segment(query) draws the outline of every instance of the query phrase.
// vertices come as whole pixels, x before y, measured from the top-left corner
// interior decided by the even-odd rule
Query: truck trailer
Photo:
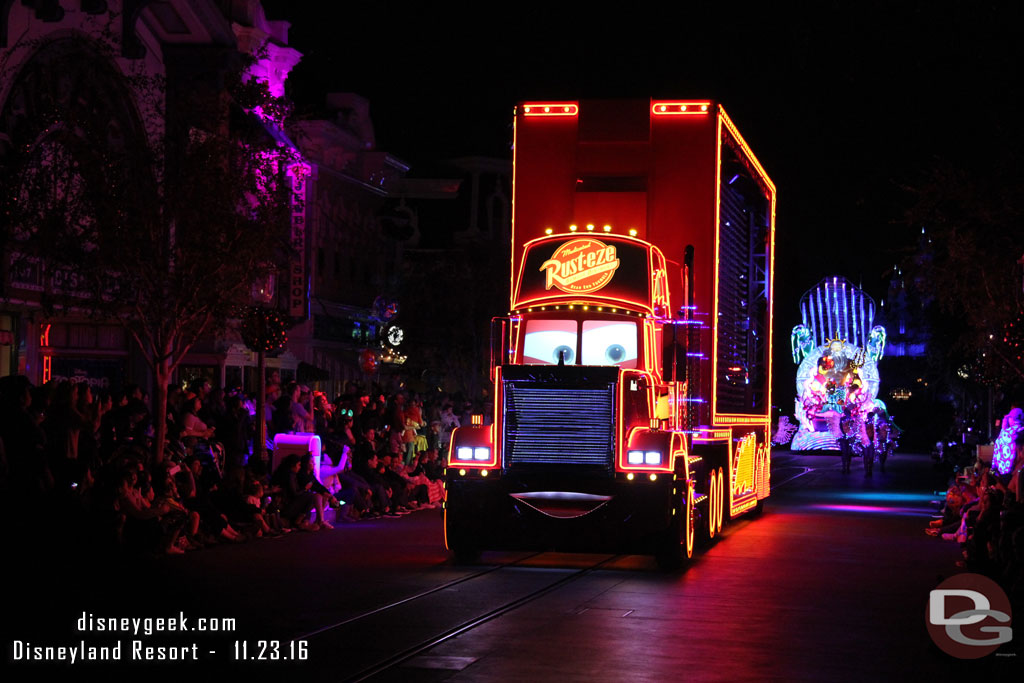
[[[494,407],[491,423],[462,426],[453,432],[446,465],[445,541],[458,560],[470,560],[488,549],[524,549],[653,554],[663,566],[675,567],[692,557],[695,545],[715,537],[729,519],[760,511],[770,492],[770,430],[775,186],[721,105],[707,100],[524,102],[515,109],[510,311],[492,322],[491,355]]]

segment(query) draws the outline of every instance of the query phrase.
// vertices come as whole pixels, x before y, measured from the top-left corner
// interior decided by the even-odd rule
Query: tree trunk
[[[164,358],[154,358],[154,386],[153,409],[154,440],[152,465],[158,465],[163,462],[165,453],[165,444],[167,433],[168,388],[170,383],[171,369],[170,359],[165,354]]]

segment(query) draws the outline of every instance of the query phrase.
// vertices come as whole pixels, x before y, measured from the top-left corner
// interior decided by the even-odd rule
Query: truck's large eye
[[[566,345],[560,345],[554,349],[553,356],[554,362],[572,363],[575,352],[574,349]]]
[[[584,321],[581,363],[585,365],[616,365],[622,367],[636,367],[637,357],[637,331],[636,324],[631,322],[605,321]]]
[[[557,364],[561,353],[564,364],[571,364],[575,363],[577,333],[576,332],[576,321],[552,320],[534,320],[527,323],[526,332],[524,336],[523,362],[527,364]]]

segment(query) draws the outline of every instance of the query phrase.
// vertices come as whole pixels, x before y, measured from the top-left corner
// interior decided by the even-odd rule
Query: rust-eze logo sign
[[[591,238],[580,238],[566,242],[559,246],[548,260],[544,262],[539,270],[545,273],[545,289],[549,289],[553,286],[564,292],[574,294],[584,294],[598,291],[610,282],[620,263],[616,253],[616,247]]]
[[[1010,602],[1006,594],[998,584],[984,576],[971,573],[966,573],[952,576],[930,592],[926,613],[926,623],[929,634],[938,647],[948,654],[961,659],[976,659],[994,653],[1002,644],[1010,642],[1012,638]]]

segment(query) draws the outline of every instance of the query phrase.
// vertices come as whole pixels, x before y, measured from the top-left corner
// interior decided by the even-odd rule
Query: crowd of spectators
[[[25,376],[0,377],[0,494],[10,512],[44,527],[57,524],[90,545],[150,554],[177,554],[217,543],[236,543],[253,538],[278,536],[294,530],[315,531],[334,528],[327,510],[334,507],[333,522],[399,517],[415,510],[439,507],[443,497],[443,454],[453,429],[470,419],[472,404],[446,396],[428,401],[404,392],[387,393],[356,386],[334,398],[295,383],[269,383],[266,404],[267,442],[263,450],[254,445],[256,401],[240,391],[223,391],[203,381],[169,388],[164,458],[156,459],[149,399],[136,384],[117,392],[94,392],[88,384],[62,380],[34,388]],[[273,436],[280,432],[317,434],[323,446],[318,473],[312,454],[273,458]]]
[[[930,535],[960,544],[962,556],[956,565],[992,578],[1005,588],[1013,604],[1019,604],[1024,596],[1024,480],[1024,432],[1020,432],[1014,441],[1015,457],[1008,473],[1000,474],[993,470],[989,463],[979,460],[972,466],[958,472],[952,485],[948,488],[940,518],[933,520],[925,531]]]

